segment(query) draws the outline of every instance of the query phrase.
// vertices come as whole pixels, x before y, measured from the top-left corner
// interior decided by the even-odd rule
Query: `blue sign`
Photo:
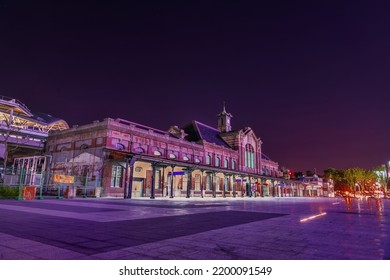
[[[177,171],[173,172],[174,177],[175,176],[181,175],[185,175],[185,172],[183,171]],[[168,172],[168,175],[171,175],[172,173],[172,172]]]

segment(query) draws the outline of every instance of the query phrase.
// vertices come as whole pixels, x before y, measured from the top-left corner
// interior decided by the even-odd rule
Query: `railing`
[[[5,96],[0,95],[0,100],[6,101],[7,102],[14,103],[18,105],[23,109],[29,113],[29,114],[33,114],[31,112],[25,104],[16,99]]]
[[[5,175],[3,181],[0,185],[0,198],[12,198],[20,200],[25,200],[37,198],[40,199],[44,199],[44,197],[54,197],[58,199],[64,198],[85,197],[83,198],[92,197],[100,197],[102,190],[103,183],[110,178],[91,178],[87,176],[67,176],[73,178],[73,183],[67,183],[55,182],[53,173],[44,173],[46,172],[37,173],[21,170],[19,174]],[[23,182],[29,182],[27,185]]]
[[[12,125],[11,124],[11,128],[7,128],[9,127],[3,124],[0,124],[0,129],[6,130],[10,130],[10,131],[22,134],[22,133],[25,134],[43,136],[45,137],[49,134],[46,132],[35,129],[27,127],[20,127],[22,128]]]

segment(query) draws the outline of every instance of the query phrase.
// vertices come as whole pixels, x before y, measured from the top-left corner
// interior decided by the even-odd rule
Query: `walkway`
[[[390,259],[390,200],[353,200],[348,204],[341,198],[252,198],[228,199],[159,199],[139,199],[129,200],[100,198],[102,199],[84,199],[62,200],[50,199],[30,201],[0,200],[0,259],[190,259],[322,259],[354,259]]]

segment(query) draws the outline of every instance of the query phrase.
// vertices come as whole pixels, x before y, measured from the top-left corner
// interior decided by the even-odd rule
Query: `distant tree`
[[[344,170],[344,179],[348,185],[349,186],[349,190],[356,196],[356,185],[361,175],[361,169],[359,168],[352,168]]]
[[[376,175],[373,171],[369,170],[365,170],[360,168],[357,168],[356,171],[356,175],[357,185],[359,186],[359,190],[362,191],[370,191],[375,184],[376,182]]]
[[[334,182],[335,190],[342,191],[350,190],[349,189],[349,187],[347,182],[346,182],[344,174],[345,170],[336,170],[334,174],[333,173],[333,178],[332,178]]]
[[[298,171],[300,172],[295,172],[294,175],[295,178],[298,179],[303,178],[304,177],[303,172]]]
[[[329,168],[325,170],[324,171],[324,178],[330,179],[334,179],[335,176],[337,172],[338,171],[334,168]]]
[[[310,177],[314,175],[314,174],[311,170],[307,170],[306,172],[306,176]]]

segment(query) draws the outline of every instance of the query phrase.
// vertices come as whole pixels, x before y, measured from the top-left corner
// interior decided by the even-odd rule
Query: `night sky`
[[[57,1],[0,1],[0,94],[19,99],[33,111],[44,112],[63,119],[71,125],[118,117],[165,130],[172,125],[183,126],[195,119],[215,127],[224,100],[228,112],[233,113],[232,127],[236,130],[250,125],[263,142],[263,152],[281,165],[297,171],[316,170],[320,173],[327,167],[344,168],[355,167],[372,168],[384,163],[390,156],[389,106],[390,102],[390,4],[386,1],[276,1],[125,1],[121,2]]]

